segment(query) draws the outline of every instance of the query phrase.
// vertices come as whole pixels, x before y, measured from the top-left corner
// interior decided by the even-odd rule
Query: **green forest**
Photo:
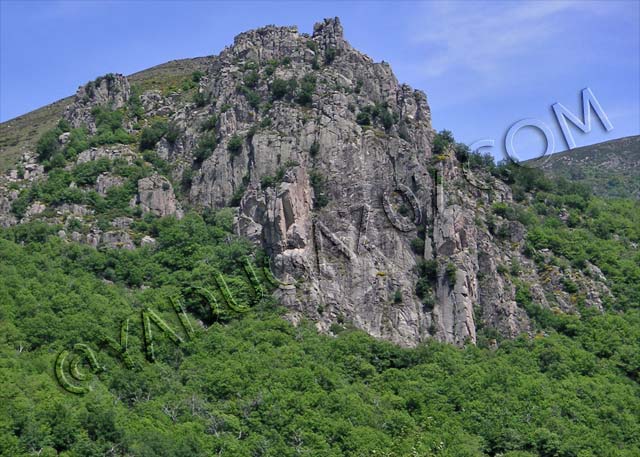
[[[540,249],[551,249],[559,264],[582,268],[587,260],[599,267],[608,278],[613,295],[602,314],[582,307],[580,315],[557,315],[532,303],[524,284],[516,297],[538,326],[538,336],[499,341],[498,349],[488,347],[481,335],[478,346],[455,347],[433,341],[410,350],[371,337],[347,323],[332,326],[333,336],[319,334],[310,321],[295,327],[282,318],[283,310],[269,293],[275,285],[268,272],[266,256],[233,234],[231,209],[201,213],[190,212],[181,220],[146,216],[136,222],[135,231],[156,237],[157,247],[132,250],[96,249],[57,238],[57,227],[35,222],[1,230],[0,245],[0,450],[3,456],[278,456],[414,456],[591,457],[640,456],[640,216],[639,201],[595,198],[587,189],[563,180],[551,181],[539,173],[514,166],[496,166],[472,155],[466,158],[472,167],[484,168],[510,183],[518,201],[513,205],[493,205],[494,214],[523,222],[528,227],[527,252],[535,261]],[[96,355],[97,370],[92,370],[87,356],[60,368],[79,371],[91,378],[73,382],[90,390],[82,395],[66,391],[57,380],[56,361],[59,354],[83,343]],[[565,222],[559,216],[560,208],[570,208]],[[183,306],[189,321],[175,308]]]

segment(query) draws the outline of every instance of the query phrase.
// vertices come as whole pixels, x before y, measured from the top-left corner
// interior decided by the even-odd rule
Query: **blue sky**
[[[504,137],[510,126],[524,118],[536,118],[548,125],[554,135],[556,152],[567,148],[550,106],[557,101],[581,116],[580,91],[590,86],[614,127],[607,133],[595,117],[589,135],[573,129],[577,146],[640,133],[640,2],[634,1],[430,2],[314,2],[102,1],[0,1],[0,121],[4,121],[74,93],[78,86],[108,72],[129,74],[172,59],[217,54],[242,31],[268,24],[298,25],[301,32],[312,32],[313,23],[325,17],[340,16],[348,42],[378,61],[389,61],[399,80],[427,92],[435,129],[452,129],[457,140],[469,143],[491,138],[497,143],[491,152],[501,157]],[[544,139],[532,128],[524,128],[516,136],[516,148],[521,158],[535,155],[545,149]]]

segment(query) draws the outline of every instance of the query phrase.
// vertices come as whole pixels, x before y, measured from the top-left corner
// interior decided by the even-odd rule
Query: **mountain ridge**
[[[595,194],[603,196],[640,198],[640,135],[633,135],[584,146],[561,152],[539,159],[527,161],[527,165],[538,166],[552,177],[561,177],[589,186]]]
[[[34,148],[37,137],[47,130],[53,128],[68,106],[72,104],[75,95],[70,95],[54,102],[0,123],[0,172],[5,172],[29,147]],[[131,74],[128,77],[132,82],[148,89],[162,89],[177,83],[190,76],[193,71],[203,70],[211,56],[187,58],[171,60]]]
[[[470,151],[448,131],[434,131],[426,93],[399,83],[388,65],[376,63],[346,43],[337,17],[316,23],[313,34],[298,34],[294,28],[270,26],[242,33],[220,55],[207,58],[203,69],[159,70],[146,87],[121,74],[106,74],[80,87],[70,103],[25,147],[0,179],[0,457],[30,456],[205,457],[213,456],[424,457],[637,457],[640,439],[640,200],[594,196],[589,186]]]
[[[64,111],[58,127],[42,135],[34,151],[28,142],[20,165],[6,176],[0,192],[0,220],[5,227],[38,221],[61,226],[60,237],[102,248],[135,249],[156,242],[134,228],[144,215],[181,217],[189,210],[203,211],[233,207],[235,232],[266,252],[278,277],[291,286],[276,291],[294,322],[309,317],[325,333],[336,323],[347,321],[375,336],[411,346],[432,338],[460,345],[477,341],[477,329],[491,328],[507,338],[534,331],[533,321],[518,297],[519,279],[504,274],[504,264],[517,264],[534,300],[543,307],[565,313],[578,312],[571,294],[557,287],[563,269],[554,266],[549,281],[531,256],[524,222],[531,218],[506,181],[486,170],[476,169],[483,186],[474,186],[454,138],[434,131],[425,93],[398,82],[388,64],[376,62],[347,43],[337,17],[314,24],[313,34],[299,34],[296,27],[268,26],[241,33],[217,56],[175,61],[126,77],[109,73],[81,87]],[[568,267],[573,280],[586,290],[585,306],[601,310],[612,294],[595,266],[585,263],[586,269]],[[61,182],[50,190],[52,173]],[[137,171],[123,173],[124,163]]]

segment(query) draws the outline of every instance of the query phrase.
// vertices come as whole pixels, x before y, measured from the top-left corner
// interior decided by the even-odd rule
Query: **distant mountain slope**
[[[541,168],[553,176],[562,177],[589,185],[597,195],[615,197],[629,197],[640,199],[640,136],[632,136],[574,149],[553,155],[545,160]]]
[[[33,148],[37,140],[44,132],[53,128],[62,116],[65,110],[74,100],[74,96],[69,96],[53,103],[0,124],[0,174],[15,164],[21,153]],[[204,71],[209,58],[205,57],[197,57],[170,61],[133,74],[128,77],[131,84],[140,86],[141,90],[158,89],[165,89],[179,86],[183,79],[189,76],[195,71]]]

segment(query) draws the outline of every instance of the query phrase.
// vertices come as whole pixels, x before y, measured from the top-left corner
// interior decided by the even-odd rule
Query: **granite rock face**
[[[217,207],[228,205],[235,194],[241,193],[236,226],[238,233],[253,240],[269,253],[277,276],[297,284],[283,298],[293,314],[313,318],[321,330],[329,330],[332,323],[347,321],[373,335],[411,346],[432,337],[455,343],[476,342],[477,309],[503,333],[510,336],[530,329],[526,314],[515,305],[513,288],[500,277],[495,267],[482,265],[478,255],[493,259],[503,254],[490,235],[477,229],[475,222],[477,199],[489,196],[468,185],[454,157],[433,158],[431,116],[425,94],[398,83],[387,63],[376,63],[347,44],[338,19],[329,19],[315,25],[312,37],[299,34],[295,28],[269,27],[241,34],[212,64],[208,82],[201,88],[219,103],[232,107],[218,117],[221,142],[201,167],[189,194],[192,204]],[[315,87],[306,105],[276,98],[266,115],[250,106],[245,95],[235,90],[246,75],[246,62],[255,62],[259,68],[284,58],[287,62],[259,81],[252,90],[267,99],[276,80],[304,79],[306,74],[315,77]],[[416,296],[417,266],[424,261],[436,261],[437,273],[428,298]],[[234,133],[246,138],[236,156],[229,153],[227,143]],[[510,200],[508,186],[498,186],[492,198]],[[273,186],[264,186],[265,177],[282,176]],[[425,247],[417,253],[411,244],[421,238]],[[478,277],[482,268],[489,268],[481,282]],[[269,126],[252,130],[253,125],[264,125],[267,116]],[[463,188],[454,192],[453,182]],[[446,183],[438,187],[437,179]]]
[[[138,180],[138,193],[134,203],[139,205],[143,214],[150,213],[160,217],[167,216],[174,216],[181,218],[183,213],[173,191],[173,188],[169,180],[163,176],[157,174]]]
[[[311,35],[299,33],[297,28],[269,26],[237,35],[232,45],[210,59],[209,68],[198,81],[197,98],[182,99],[178,94],[149,90],[138,96],[145,120],[163,116],[179,133],[175,139],[160,138],[154,153],[171,167],[166,176],[156,173],[138,180],[131,206],[153,215],[183,217],[182,208],[236,208],[235,231],[268,252],[273,272],[283,282],[276,293],[290,310],[289,318],[296,323],[302,316],[314,320],[320,330],[330,332],[333,324],[351,324],[375,336],[411,347],[430,338],[457,344],[476,343],[478,328],[489,327],[508,338],[533,329],[525,311],[515,301],[517,282],[504,269],[518,270],[519,279],[532,285],[531,294],[540,305],[564,312],[576,311],[568,295],[559,290],[560,273],[549,266],[543,273],[525,254],[526,227],[491,214],[494,203],[513,203],[509,186],[489,175],[474,175],[459,163],[452,149],[434,154],[431,114],[425,93],[398,82],[387,62],[377,63],[348,44],[338,18],[317,22]],[[109,75],[80,89],[64,117],[73,125],[95,131],[94,107],[125,108],[132,95],[128,80],[120,75]],[[121,218],[112,222],[113,230],[105,231],[92,227],[85,236],[75,231],[64,237],[97,246],[135,249],[129,230],[131,219]],[[133,163],[143,156],[131,144],[93,147],[78,154],[77,165],[103,158]],[[586,306],[602,307],[602,298],[610,293],[595,271],[588,276],[572,271],[572,280],[588,291]],[[110,188],[125,182],[107,171],[99,175],[93,189],[104,196]],[[13,197],[0,193],[1,224],[15,224],[7,213]],[[45,211],[44,205],[34,204],[27,212],[31,218]],[[147,235],[139,244],[152,247],[156,241]],[[181,183],[180,202],[170,179]],[[136,134],[130,121],[127,132]]]
[[[73,127],[87,127],[90,133],[95,133],[96,126],[92,111],[95,107],[104,106],[114,109],[122,108],[126,103],[130,95],[130,87],[127,78],[123,75],[111,73],[107,75],[80,87],[77,92],[75,98],[75,102],[65,111],[65,116],[70,122]]]

